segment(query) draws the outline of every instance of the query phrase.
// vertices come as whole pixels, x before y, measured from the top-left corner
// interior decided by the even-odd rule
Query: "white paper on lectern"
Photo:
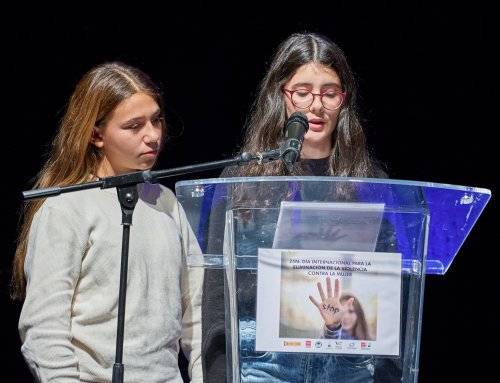
[[[336,250],[361,251],[375,251],[385,205],[381,203],[323,202],[284,201],[281,204],[272,248],[289,249]]]
[[[304,352],[349,354],[400,355],[401,276],[401,253],[300,250],[272,249],[259,249],[258,256],[257,304],[256,323],[256,351]],[[342,293],[352,293],[361,305],[365,315],[368,331],[366,339],[355,339],[346,332],[336,339],[325,334],[324,322],[316,306],[310,301],[309,295],[321,302],[316,283],[321,282],[326,295],[326,277],[331,279],[333,289],[335,279],[339,280]]]

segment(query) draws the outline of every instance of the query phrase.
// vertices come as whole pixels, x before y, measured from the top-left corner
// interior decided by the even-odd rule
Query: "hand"
[[[309,298],[313,304],[317,307],[325,323],[325,326],[330,329],[334,329],[340,325],[345,312],[350,308],[353,309],[354,297],[342,303],[340,301],[341,292],[340,291],[340,283],[338,279],[335,279],[335,284],[333,292],[332,291],[331,281],[330,277],[326,277],[326,287],[327,293],[326,297],[321,283],[319,281],[317,284],[318,291],[321,298],[321,303],[311,296]]]
[[[342,229],[341,228],[337,228],[333,225],[329,224],[330,225],[319,225],[318,231],[317,233],[319,234],[319,238],[324,239],[326,239],[331,242],[337,241],[343,238],[347,237],[347,235],[343,233]]]

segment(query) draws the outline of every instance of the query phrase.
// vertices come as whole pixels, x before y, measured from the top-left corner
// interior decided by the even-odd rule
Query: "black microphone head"
[[[303,137],[308,130],[309,126],[308,120],[305,114],[301,112],[293,112],[287,120],[285,124],[285,138],[287,139],[292,138],[296,138],[302,141]]]
[[[293,166],[293,165],[297,160],[299,158],[302,142],[309,127],[308,119],[304,113],[300,112],[295,112],[288,118],[285,124],[285,142],[282,151],[282,157],[290,172]]]

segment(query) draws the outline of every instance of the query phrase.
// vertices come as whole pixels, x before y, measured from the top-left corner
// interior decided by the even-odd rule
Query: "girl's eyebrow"
[[[341,87],[341,85],[335,82],[330,82],[321,85],[321,88],[330,87],[342,88]],[[300,82],[302,83],[297,83],[292,85],[293,88],[304,86],[304,87],[311,86],[312,86],[312,83],[306,82]]]
[[[326,83],[322,85],[322,88],[329,87],[333,87],[341,89],[342,87],[341,85],[335,82],[330,82],[332,83]]]
[[[139,123],[143,121],[144,119],[144,117],[134,117],[136,118],[132,118],[121,123],[123,124],[120,125],[126,125],[132,123]]]
[[[128,124],[131,123],[138,123],[142,122],[145,118],[144,116],[137,116],[139,117],[134,117],[130,119],[123,122],[122,125]],[[158,109],[153,113],[152,113],[151,117],[155,118],[162,114],[160,109]]]

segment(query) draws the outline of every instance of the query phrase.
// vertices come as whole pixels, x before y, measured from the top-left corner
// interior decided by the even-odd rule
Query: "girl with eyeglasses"
[[[277,176],[294,175],[362,177],[385,177],[385,173],[368,152],[365,137],[356,108],[356,81],[342,50],[326,37],[311,33],[300,33],[292,35],[280,44],[260,85],[256,99],[251,110],[241,152],[255,153],[279,147],[283,137],[283,127],[288,117],[295,112],[303,112],[310,126],[304,137],[299,159],[290,171],[282,161],[249,164],[241,167],[231,167],[224,170],[221,177],[248,176]],[[240,382],[294,382],[372,382],[376,379],[375,360],[372,356],[329,355],[264,352],[255,352],[255,308],[256,274],[240,272],[237,276],[239,283],[238,293]],[[206,269],[205,275],[202,316],[203,320],[203,365],[206,382],[212,383],[226,381],[226,365],[224,313],[224,281],[222,271]],[[258,247],[272,247],[272,238],[264,237],[268,229],[245,232],[245,238],[235,238],[236,253],[256,256]],[[259,191],[246,193],[264,206],[278,207],[283,195],[279,190],[263,190],[259,196]],[[349,194],[350,190],[304,190],[314,196],[306,200],[321,200],[326,193],[337,193],[339,201]],[[259,211],[249,210],[253,222],[258,221]],[[394,382],[401,378],[396,367]],[[240,191],[238,199],[245,198],[245,191]],[[261,222],[261,227],[265,227],[270,222]],[[239,201],[233,201],[234,208]]]

